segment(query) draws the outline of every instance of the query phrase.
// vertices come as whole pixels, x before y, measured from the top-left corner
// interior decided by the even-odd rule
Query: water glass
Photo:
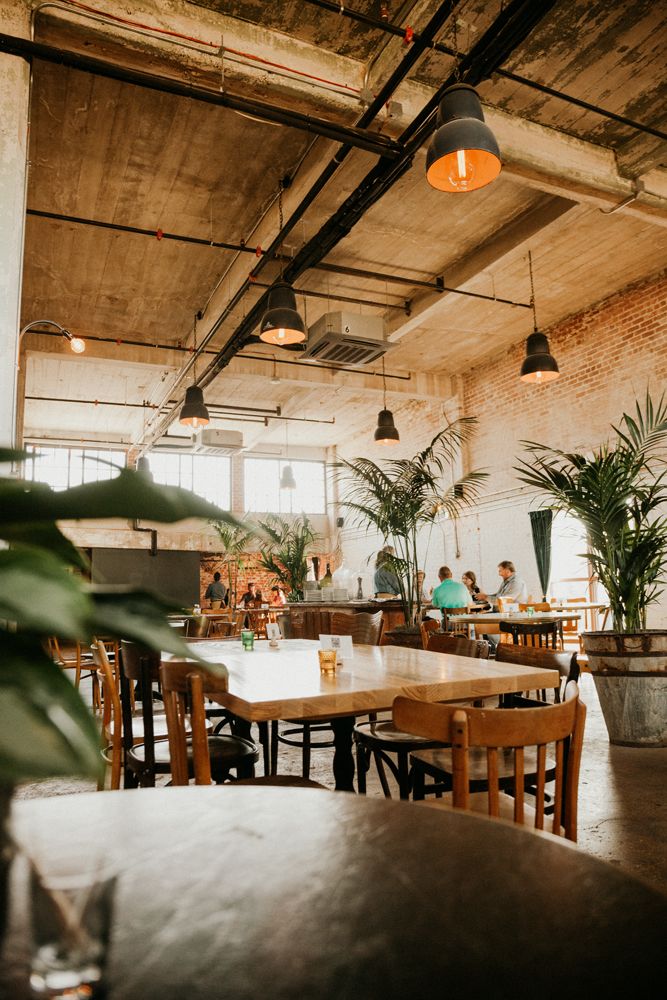
[[[253,650],[254,646],[254,630],[250,629],[245,629],[241,631],[241,639],[243,648],[245,651],[249,651]]]
[[[30,880],[31,892],[32,951],[30,984],[33,996],[58,1000],[90,1000],[106,996],[105,969],[110,936],[116,876],[89,870],[78,874],[39,871],[33,867]]]

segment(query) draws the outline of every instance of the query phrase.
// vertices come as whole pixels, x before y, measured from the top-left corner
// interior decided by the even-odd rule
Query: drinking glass
[[[32,946],[30,983],[33,997],[74,1000],[99,1000],[106,995],[105,970],[111,926],[116,875],[94,870],[77,871],[40,869],[32,866],[30,882],[31,893],[30,906],[32,929]]]
[[[333,650],[318,650],[319,663],[321,672],[335,672],[337,665],[337,652],[334,648]]]
[[[241,639],[244,651],[248,651],[253,650],[254,646],[254,630],[249,629],[247,630],[241,630]]]

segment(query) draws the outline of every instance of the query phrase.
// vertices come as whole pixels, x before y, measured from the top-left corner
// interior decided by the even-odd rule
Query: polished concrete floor
[[[579,848],[636,876],[667,893],[667,749],[637,749],[610,746],[592,679],[584,673],[581,679],[582,698],[588,709],[579,794]],[[88,790],[92,787],[89,782],[49,781],[23,787],[18,793],[21,798]],[[332,788],[331,749],[314,750],[311,777]],[[299,750],[281,746],[279,769],[281,773],[300,773],[301,755]],[[368,780],[368,795],[379,796],[383,793],[372,770]]]

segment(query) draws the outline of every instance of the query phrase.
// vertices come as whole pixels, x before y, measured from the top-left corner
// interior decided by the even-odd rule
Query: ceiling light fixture
[[[194,384],[187,388],[184,401],[179,417],[179,423],[186,426],[197,428],[206,426],[210,421],[210,416],[205,403],[202,389],[196,385],[197,317],[195,315],[194,326],[194,362],[193,366]]]
[[[149,460],[147,456],[142,456],[137,460],[136,471],[146,480],[152,482],[154,478],[150,468]]]
[[[520,380],[530,384],[540,384],[556,380],[560,375],[557,362],[550,352],[547,337],[538,331],[536,316],[531,252],[528,253],[531,288],[531,303],[533,311],[534,331],[526,340],[526,356],[523,362],[520,373]]]
[[[432,138],[427,152],[426,165],[426,180],[436,189],[453,193],[469,192],[485,186],[497,177],[501,169],[500,151],[492,131],[485,123],[480,100],[474,88],[466,84],[458,83],[446,90],[440,102],[438,113],[438,128]]]
[[[374,439],[376,443],[389,446],[400,440],[399,433],[395,425],[392,412],[387,409],[386,404],[386,387],[385,364],[383,357],[382,362],[383,396],[383,408],[378,415],[378,423],[374,435]]]
[[[45,325],[49,325],[57,328],[65,339],[68,341],[70,348],[74,353],[79,354],[83,353],[86,349],[86,342],[82,338],[75,336],[68,330],[58,323],[50,320],[37,320],[26,325],[20,332],[19,339],[27,332],[35,327]]]
[[[293,471],[289,461],[288,434],[288,424],[286,420],[285,424],[286,452],[286,463],[283,467],[280,482],[280,490],[294,490],[296,487],[296,483]]]
[[[263,342],[277,346],[282,346],[300,343],[306,339],[305,325],[296,308],[296,296],[290,285],[284,282],[279,282],[269,291],[268,300],[268,308],[261,321],[259,337]]]

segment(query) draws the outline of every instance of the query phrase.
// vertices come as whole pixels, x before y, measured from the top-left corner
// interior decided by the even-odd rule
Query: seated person
[[[226,589],[225,585],[221,583],[221,575],[219,571],[214,573],[213,581],[208,586],[205,593],[204,598],[212,603],[216,601],[224,604],[226,600]]]
[[[284,606],[287,602],[284,592],[280,586],[276,585],[271,588],[271,593],[270,600],[271,606]]]
[[[374,592],[376,596],[388,594],[389,595],[400,595],[400,588],[398,578],[391,567],[391,555],[384,549],[378,553],[375,564],[374,583]]]
[[[418,570],[416,574],[416,590],[422,604],[428,604],[431,600],[431,595],[426,593],[424,586],[425,577],[426,575],[423,570]]]
[[[497,609],[497,599],[502,597],[503,601],[514,602],[525,602],[527,598],[527,587],[524,581],[517,576],[514,564],[509,559],[498,563],[498,572],[502,582],[495,594],[486,594],[480,591],[476,598],[492,603]]]
[[[252,581],[248,581],[247,590],[240,598],[240,604],[245,608],[259,606],[262,601],[262,596],[257,586]]]
[[[476,581],[476,574],[472,571],[466,571],[462,576],[462,581],[469,593],[471,600],[478,606],[470,610],[480,611],[483,610],[491,610],[491,605],[480,596],[480,589]]]
[[[470,595],[464,584],[453,580],[451,569],[447,566],[442,566],[438,574],[440,583],[433,591],[431,600],[434,607],[447,609],[467,607],[470,602]]]

